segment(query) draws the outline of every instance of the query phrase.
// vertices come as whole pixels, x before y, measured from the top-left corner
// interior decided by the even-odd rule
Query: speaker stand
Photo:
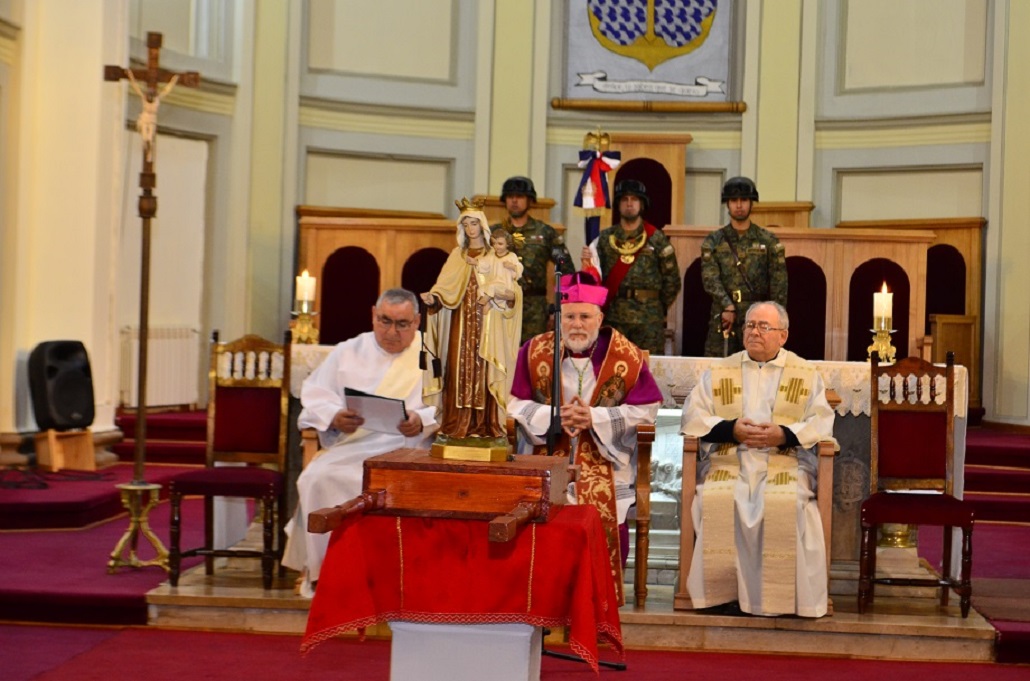
[[[149,513],[159,502],[161,485],[155,484],[130,482],[116,485],[120,492],[123,505],[129,512],[130,524],[128,529],[116,545],[108,562],[108,573],[114,573],[118,567],[129,567],[136,568],[157,566],[169,571],[168,550],[150,528],[148,519]],[[138,559],[137,550],[141,533],[149,541],[157,554],[153,559],[142,561]]]
[[[96,471],[96,462],[93,438],[91,430],[63,431],[49,430],[35,434],[35,446],[37,466],[44,471],[54,472],[64,469]]]

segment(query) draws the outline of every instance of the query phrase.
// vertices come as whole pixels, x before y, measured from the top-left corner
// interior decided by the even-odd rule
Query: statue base
[[[512,455],[511,447],[505,437],[479,437],[453,438],[442,435],[437,437],[430,449],[430,456],[441,459],[461,461],[492,462],[511,461]]]

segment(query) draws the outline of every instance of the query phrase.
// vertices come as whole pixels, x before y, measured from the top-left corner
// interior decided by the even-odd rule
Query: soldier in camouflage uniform
[[[722,202],[726,203],[730,216],[730,224],[708,235],[702,244],[702,276],[704,289],[712,298],[709,328],[705,346],[705,356],[721,357],[743,350],[742,328],[747,310],[751,303],[772,300],[786,307],[788,287],[784,248],[775,235],[751,222],[750,217],[753,202],[758,202],[758,192],[753,181],[745,177],[733,177],[725,183],[722,192]]]
[[[516,176],[508,179],[502,184],[501,197],[509,214],[502,222],[491,226],[491,230],[502,228],[512,234],[514,245],[514,251],[524,267],[522,276],[518,282],[522,289],[523,299],[521,344],[530,338],[547,331],[548,307],[546,296],[548,290],[547,263],[553,261],[555,268],[564,274],[571,274],[574,270],[571,258],[563,239],[551,226],[530,216],[528,212],[536,200],[537,196],[532,180],[526,177]]]
[[[639,347],[655,354],[664,354],[667,311],[678,295],[682,285],[681,276],[673,247],[664,233],[642,219],[641,214],[650,204],[644,183],[631,179],[620,181],[615,188],[613,203],[619,215],[619,223],[602,231],[597,239],[583,250],[583,266],[586,271],[594,269],[609,290],[605,321]]]

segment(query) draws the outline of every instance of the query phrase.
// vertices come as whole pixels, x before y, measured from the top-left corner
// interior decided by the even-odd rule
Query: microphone
[[[551,259],[555,264],[556,270],[568,272],[575,272],[575,268],[569,258],[567,258],[560,248],[554,247],[551,252]]]

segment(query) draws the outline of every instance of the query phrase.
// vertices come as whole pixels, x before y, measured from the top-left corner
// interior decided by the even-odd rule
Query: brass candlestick
[[[117,544],[108,561],[108,573],[114,573],[118,567],[130,567],[135,568],[155,566],[168,570],[168,551],[150,527],[148,519],[149,513],[159,502],[161,485],[142,482],[130,482],[115,486],[120,490],[122,504],[129,511],[130,525]],[[148,540],[157,553],[153,559],[141,561],[137,554],[140,535]]]
[[[867,348],[868,358],[870,359],[874,351],[878,353],[881,363],[894,363],[896,355],[896,349],[891,343],[890,335],[896,331],[891,328],[891,318],[887,317],[879,317],[873,320],[875,328],[870,330],[873,334],[872,344]]]
[[[314,325],[313,321],[318,312],[311,310],[311,301],[303,300],[299,300],[299,310],[296,310],[291,313],[295,318],[291,324],[292,338],[292,342],[296,344],[318,344],[319,331]]]

